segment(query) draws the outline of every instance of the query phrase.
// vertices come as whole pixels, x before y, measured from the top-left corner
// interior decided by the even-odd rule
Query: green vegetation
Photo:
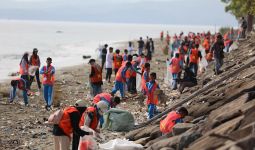
[[[229,30],[233,27],[221,27],[219,30],[219,31],[223,36],[226,32],[231,31]]]
[[[255,0],[220,0],[225,3],[226,3],[225,11],[228,12],[230,12],[232,14],[237,18],[239,18],[243,16],[247,16],[248,26],[248,31],[251,31],[252,29],[253,22],[255,14]]]

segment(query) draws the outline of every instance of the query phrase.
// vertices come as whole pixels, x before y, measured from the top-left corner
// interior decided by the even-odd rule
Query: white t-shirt
[[[106,56],[106,68],[112,68],[113,60],[113,53],[108,52]]]

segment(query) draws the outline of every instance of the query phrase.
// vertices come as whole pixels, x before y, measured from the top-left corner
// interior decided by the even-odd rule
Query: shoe
[[[10,100],[9,103],[13,103],[14,100]]]
[[[25,107],[28,107],[29,106],[28,102],[26,105],[25,103]]]

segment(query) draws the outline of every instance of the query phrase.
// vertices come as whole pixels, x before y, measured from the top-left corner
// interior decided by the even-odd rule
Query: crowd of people
[[[122,50],[113,48],[105,44],[101,50],[101,64],[97,63],[98,60],[90,59],[88,63],[92,67],[89,76],[89,81],[91,88],[91,95],[93,98],[93,106],[87,107],[85,100],[80,100],[76,101],[75,105],[64,109],[59,123],[54,125],[53,129],[53,133],[55,141],[55,149],[68,149],[72,136],[72,150],[78,150],[80,136],[89,135],[93,133],[81,130],[81,126],[88,126],[96,132],[100,132],[100,128],[104,122],[103,116],[110,108],[114,108],[122,101],[127,101],[126,92],[133,94],[142,94],[146,96],[146,104],[148,108],[148,119],[153,118],[158,112],[157,108],[158,102],[158,96],[162,91],[157,80],[157,73],[151,71],[151,61],[155,52],[154,41],[149,36],[145,42],[141,36],[137,43],[137,51],[133,42],[128,42],[127,49]],[[160,34],[160,39],[162,43],[167,45],[168,49],[167,69],[171,76],[172,80],[170,86],[172,90],[178,90],[181,94],[186,87],[191,87],[197,85],[197,78],[202,59],[209,63],[214,60],[214,71],[216,76],[222,73],[221,66],[223,65],[224,51],[228,52],[234,41],[245,35],[244,31],[237,33],[232,29],[224,35],[217,33],[213,35],[209,32],[205,33],[196,33],[190,32],[186,35],[182,32],[178,35],[171,37],[167,31],[165,38],[163,30]],[[17,88],[23,91],[24,102],[27,107],[29,103],[28,96],[32,94],[30,88],[35,78],[39,89],[41,89],[40,73],[42,76],[42,80],[45,103],[45,110],[51,110],[53,87],[55,79],[55,69],[52,65],[52,58],[48,57],[46,60],[46,65],[41,67],[41,62],[38,55],[38,51],[35,47],[29,60],[29,54],[25,53],[20,62],[20,73],[21,77],[11,81],[10,103],[12,103],[15,97]],[[183,122],[182,118],[188,115],[188,110],[182,107],[168,114],[166,118],[160,122],[160,129],[163,134],[170,132],[175,123]],[[109,94],[101,89],[104,82],[112,83],[112,75],[114,71],[114,79],[111,92]],[[141,77],[141,81],[137,82],[137,76]],[[137,83],[142,88],[137,88]],[[120,96],[115,96],[118,91]],[[102,74],[106,71],[104,78]]]

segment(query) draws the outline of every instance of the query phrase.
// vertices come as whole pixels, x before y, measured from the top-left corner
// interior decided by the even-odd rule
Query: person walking
[[[171,59],[170,62],[169,70],[172,75],[172,90],[176,90],[177,88],[177,83],[179,80],[179,73],[181,72],[183,65],[183,63],[179,57],[179,53],[176,53],[174,58]]]
[[[102,76],[102,70],[100,66],[100,65],[97,64],[95,60],[96,59],[91,59],[90,58],[89,63],[91,66],[91,72],[89,76],[90,80],[90,82],[92,89],[92,93],[93,97],[97,95],[98,94],[102,93],[102,89],[101,86],[103,85]]]
[[[114,48],[110,47],[108,52],[106,56],[106,72],[107,70],[106,75],[106,82],[107,80],[109,84],[111,81],[112,70],[113,58],[113,49]]]
[[[36,79],[37,83],[39,89],[41,89],[41,84],[39,74],[39,70],[41,63],[40,64],[40,59],[38,55],[38,51],[35,47],[33,50],[33,54],[31,56],[29,60],[29,64],[32,66],[34,66],[38,67],[35,72]],[[34,80],[34,76],[30,76],[30,88]]]
[[[48,57],[46,61],[47,65],[43,66],[40,70],[40,74],[42,74],[43,78],[43,79],[42,83],[43,81],[44,91],[43,89],[44,93],[44,98],[46,102],[46,107],[45,105],[46,110],[50,111],[49,110],[51,109],[52,101],[53,88],[55,80],[55,68],[51,65],[52,63],[52,58]]]
[[[211,49],[211,53],[213,53],[215,64],[215,69],[214,67],[215,75],[221,74],[220,73],[223,71],[220,71],[221,66],[223,65],[224,53],[223,49],[225,48],[223,38],[221,34],[217,35],[217,37],[216,41],[213,45]]]
[[[111,93],[113,96],[119,89],[121,96],[121,97],[123,100],[125,95],[124,90],[124,83],[128,82],[127,81],[126,72],[129,70],[130,71],[132,67],[131,61],[130,63],[129,61],[119,69],[116,75],[115,80],[114,86]]]
[[[189,53],[189,67],[196,77],[197,75],[198,68],[199,58],[200,60],[202,59],[202,55],[200,50],[197,48],[199,48],[199,44],[194,44],[196,43],[192,42],[192,46]]]

